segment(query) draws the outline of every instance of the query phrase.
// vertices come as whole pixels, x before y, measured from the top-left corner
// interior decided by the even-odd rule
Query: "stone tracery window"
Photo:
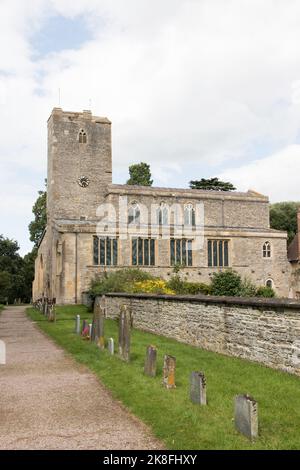
[[[207,250],[208,252],[208,267],[229,267],[229,240],[220,240],[214,239],[212,240],[208,240]]]
[[[166,203],[162,202],[159,207],[157,211],[157,221],[158,225],[168,225],[169,216],[169,212],[168,207]]]
[[[134,201],[129,208],[128,213],[128,224],[134,223],[137,224],[140,222],[140,211],[138,203]]]
[[[269,241],[266,241],[263,246],[263,258],[270,258],[271,256],[271,245]]]
[[[84,144],[87,143],[87,135],[86,133],[82,128],[79,133],[79,142],[80,144]]]
[[[195,209],[192,203],[189,203],[184,206],[184,224],[187,225],[191,226],[195,226]]]
[[[93,264],[98,265],[109,266],[118,264],[118,239],[107,237],[103,237],[93,236]]]
[[[182,239],[178,239],[170,238],[170,260],[171,266],[178,264],[184,266],[193,266],[192,245],[192,240]]]
[[[132,248],[131,259],[132,265],[137,266],[155,266],[155,239],[145,238],[138,237],[140,238],[132,238]]]

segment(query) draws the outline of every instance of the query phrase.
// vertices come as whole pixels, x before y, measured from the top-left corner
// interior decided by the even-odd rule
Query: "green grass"
[[[4,309],[4,305],[0,304],[0,312]]]
[[[232,358],[183,344],[170,339],[136,330],[132,331],[131,363],[127,364],[105,351],[101,351],[93,344],[74,334],[75,314],[81,314],[83,318],[92,318],[84,306],[57,307],[57,324],[47,322],[41,314],[32,308],[28,309],[28,315],[47,333],[79,362],[89,367],[111,391],[113,396],[123,402],[127,408],[151,427],[154,435],[163,441],[167,449],[300,449],[300,378],[237,358]],[[235,394],[248,393],[258,401],[259,427],[259,438],[253,443],[235,431],[233,420],[233,401]],[[194,370],[204,371],[207,379],[207,388],[208,406],[200,407],[191,403],[189,399],[189,373]],[[173,390],[165,390],[161,384],[163,356],[165,353],[173,355],[177,358],[176,379],[177,388]],[[156,379],[144,376],[143,369],[146,347],[149,343],[158,347],[158,371]],[[117,346],[117,324],[112,320],[105,320],[105,338],[113,337]]]

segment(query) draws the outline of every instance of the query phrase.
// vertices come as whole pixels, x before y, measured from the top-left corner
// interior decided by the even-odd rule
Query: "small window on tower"
[[[83,144],[87,143],[87,136],[86,132],[82,129],[81,131],[80,129],[79,136],[79,143]]]

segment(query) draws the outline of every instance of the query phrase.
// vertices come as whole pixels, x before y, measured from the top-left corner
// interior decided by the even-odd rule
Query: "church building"
[[[91,280],[104,273],[126,267],[137,267],[168,279],[176,265],[180,265],[188,280],[208,283],[213,273],[223,269],[232,268],[259,286],[266,285],[273,287],[278,296],[288,297],[290,265],[287,256],[287,233],[269,228],[269,198],[250,189],[247,193],[150,187],[112,184],[111,122],[107,118],[94,116],[90,111],[76,112],[66,112],[59,108],[54,108],[48,122],[47,218],[47,226],[39,246],[35,267],[35,277],[33,285],[33,300],[43,297],[54,298],[58,304],[71,304],[82,303],[82,296],[89,288]]]

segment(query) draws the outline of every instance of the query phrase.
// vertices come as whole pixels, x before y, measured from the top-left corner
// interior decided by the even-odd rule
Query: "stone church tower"
[[[93,117],[89,110],[82,113],[64,112],[59,108],[54,109],[48,121],[48,167],[47,210],[48,222],[65,219],[72,220],[91,220],[95,219],[97,207],[103,200],[107,185],[112,183],[111,131],[111,123],[107,118]]]
[[[79,299],[79,291],[81,284],[81,274],[79,270],[79,259],[87,249],[85,243],[90,237],[89,232],[94,233],[96,224],[96,209],[104,200],[108,185],[112,183],[111,128],[111,123],[107,118],[92,116],[91,111],[75,112],[65,112],[59,108],[54,108],[48,121],[48,158],[47,181],[47,227],[39,248],[35,269],[36,273],[33,288],[33,298],[41,297],[56,298],[58,303],[77,303]],[[87,259],[88,264],[92,264],[92,260]]]

